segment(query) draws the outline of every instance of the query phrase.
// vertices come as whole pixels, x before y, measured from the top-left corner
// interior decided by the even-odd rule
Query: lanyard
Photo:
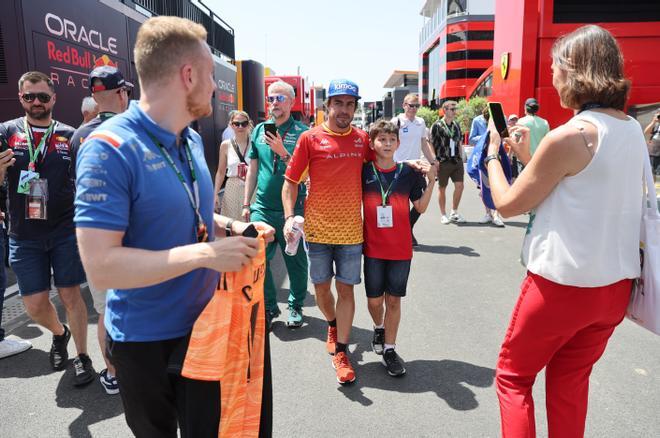
[[[385,191],[383,184],[381,177],[383,177],[376,167],[372,160],[371,164],[373,171],[377,178],[379,185],[381,193],[382,201],[382,207],[387,205],[388,198],[390,194],[392,189],[396,182],[400,174],[403,167],[403,163],[398,163],[397,166],[394,177],[392,181],[388,187]]]
[[[28,146],[29,157],[30,161],[28,166],[28,170],[35,171],[36,167],[35,164],[39,155],[42,154],[42,162],[45,157],[44,149],[48,139],[49,139],[53,130],[55,123],[52,121],[47,130],[43,135],[39,144],[35,150],[33,143],[32,131],[27,121],[27,118],[24,118],[24,129],[26,134]]]
[[[444,120],[445,119],[442,119],[440,120],[445,129],[450,135],[452,139],[454,138],[455,134],[454,126],[454,122],[452,120],[451,127],[451,128],[448,126]]]
[[[105,121],[112,117],[116,115],[116,113],[107,111],[105,112],[101,112],[98,114],[98,118],[102,120],[100,121]]]
[[[193,190],[192,192],[187,184],[183,175],[176,165],[170,154],[162,144],[150,133],[148,133],[153,142],[158,146],[161,153],[172,169],[176,174],[187,194],[191,205],[195,213],[197,222],[196,229],[197,238],[198,242],[204,242],[208,241],[208,235],[206,226],[199,210],[200,203],[199,186],[197,179],[191,152],[186,140],[184,144],[187,160],[191,174]]]

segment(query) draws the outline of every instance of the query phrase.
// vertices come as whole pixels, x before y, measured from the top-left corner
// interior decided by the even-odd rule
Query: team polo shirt
[[[149,133],[166,148],[192,191],[192,180],[184,147],[176,144],[176,136],[158,125],[138,107],[137,102],[133,102],[127,111],[108,120],[88,137],[78,154],[75,226],[123,232],[123,246],[153,251],[166,250],[180,246],[196,243],[195,214],[181,182],[162,154]],[[199,269],[153,286],[130,289],[110,289],[107,294],[106,329],[113,340],[122,342],[166,340],[183,336],[191,330],[196,319],[213,295],[218,279],[218,273],[208,269]],[[202,139],[193,129],[185,128],[180,139],[187,141],[191,149],[195,172],[199,182],[200,212],[208,228],[209,239],[213,240],[213,211],[214,201],[212,180],[204,158]]]
[[[424,139],[428,139],[428,130],[422,117],[416,117],[411,122],[403,113],[393,118],[391,122],[395,124],[399,129],[399,136],[400,144],[394,155],[394,160],[398,162],[409,160],[418,160],[422,155],[422,147]]]
[[[265,141],[264,123],[259,123],[253,131],[251,138],[252,146],[248,154],[249,158],[258,160],[258,170],[257,191],[255,207],[279,212],[283,212],[282,197],[282,188],[287,165],[278,158],[276,162],[276,155]],[[301,134],[309,128],[305,125],[291,117],[287,121],[278,127],[278,131],[283,140],[284,148],[292,155],[297,142]],[[306,195],[306,185],[300,184],[295,207],[296,212],[302,211]],[[277,168],[274,168],[275,163]]]
[[[519,119],[517,124],[529,128],[530,136],[530,154],[534,155],[542,139],[549,131],[549,125],[547,121],[536,115],[528,115]]]
[[[44,153],[38,155],[35,164],[36,172],[48,182],[47,220],[25,219],[25,207],[26,195],[16,192],[21,171],[27,170],[30,160],[27,135],[24,126],[25,117],[22,117],[0,124],[0,141],[13,150],[16,161],[14,165],[7,168],[9,211],[10,226],[9,235],[16,240],[42,240],[60,236],[76,231],[73,223],[74,211],[74,187],[71,164],[70,142],[74,129],[65,124],[53,120],[55,126],[46,141]],[[37,148],[49,127],[28,126],[32,133],[33,148]]]
[[[329,133],[322,125],[304,132],[301,136],[286,171],[285,178],[290,181],[299,184],[309,175],[310,179],[310,189],[305,205],[305,230],[306,240],[313,243],[334,244],[359,244],[363,242],[361,207],[361,169],[369,150],[369,136],[363,131],[354,127],[344,134]]]
[[[75,165],[80,147],[86,138],[104,122],[116,114],[113,112],[102,112],[88,122],[78,127],[73,134],[71,142],[71,148],[72,168],[75,181]]]
[[[362,175],[364,222],[364,255],[368,257],[389,260],[410,260],[413,254],[412,249],[412,235],[409,218],[409,203],[420,199],[427,185],[423,176],[407,165],[402,165],[400,173],[391,189],[386,205],[392,205],[393,227],[377,228],[377,207],[382,205],[381,187],[378,181],[378,175],[374,172],[371,162],[363,166]],[[386,191],[394,179],[396,172],[396,166],[389,169],[381,169],[376,166],[381,178],[382,188]]]

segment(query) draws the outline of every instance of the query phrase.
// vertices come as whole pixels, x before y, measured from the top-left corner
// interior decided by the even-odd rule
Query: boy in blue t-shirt
[[[435,167],[431,166],[427,173],[428,185],[423,175],[403,163],[396,163],[393,157],[400,143],[398,129],[393,123],[381,120],[376,122],[370,131],[371,147],[375,153],[375,160],[364,165],[362,177],[363,185],[364,235],[364,265],[365,287],[368,300],[368,308],[375,325],[372,345],[374,352],[383,356],[383,363],[391,376],[402,376],[406,371],[403,362],[395,351],[395,343],[401,315],[401,298],[405,296],[412,256],[412,235],[409,220],[409,201],[420,214],[425,211],[430,201],[435,175]]]

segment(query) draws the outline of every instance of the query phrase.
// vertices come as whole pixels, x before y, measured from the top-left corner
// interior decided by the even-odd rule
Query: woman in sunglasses
[[[245,183],[245,179],[250,160],[248,156],[250,139],[250,135],[253,125],[249,115],[243,111],[233,111],[230,115],[229,124],[234,132],[234,137],[223,141],[220,146],[218,168],[215,178],[216,212],[231,218],[240,220]]]

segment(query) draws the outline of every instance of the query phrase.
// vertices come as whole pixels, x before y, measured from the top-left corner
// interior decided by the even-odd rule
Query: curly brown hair
[[[630,88],[630,81],[624,77],[624,65],[622,53],[614,37],[608,31],[597,25],[585,25],[558,39],[552,47],[552,56],[555,66],[566,72],[566,81],[558,90],[562,103],[569,108],[578,109],[586,103],[598,103],[604,106],[620,110],[624,109]]]
[[[398,141],[399,137],[399,128],[395,124],[390,121],[383,119],[378,119],[372,126],[369,132],[370,139],[372,143],[373,143],[380,133],[390,134],[395,134]]]

